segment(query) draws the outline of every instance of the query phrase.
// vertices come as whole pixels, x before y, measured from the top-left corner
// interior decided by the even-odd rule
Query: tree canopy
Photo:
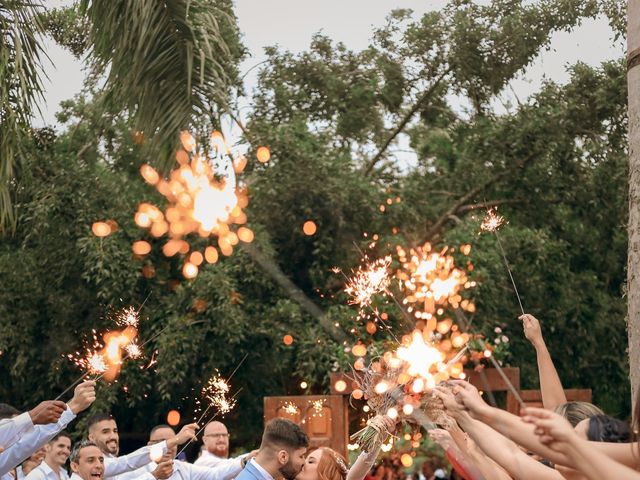
[[[218,13],[201,13],[192,1],[189,28],[158,28],[145,46],[180,58],[180,74],[156,68],[156,54],[138,63],[141,71],[125,73],[129,55],[147,55],[125,49],[141,25],[106,12],[120,2],[84,4],[90,25],[77,21],[82,11],[58,13],[44,25],[74,24],[89,31],[96,62],[107,69],[105,86],[91,79],[82,95],[63,103],[58,116],[62,129],[30,129],[19,144],[28,153],[11,187],[16,213],[16,228],[0,237],[0,351],[0,395],[21,407],[65,388],[80,373],[64,356],[82,348],[82,337],[109,327],[112,310],[143,303],[140,339],[156,337],[145,349],[157,364],[126,363],[117,384],[101,384],[96,409],[114,408],[122,430],[154,425],[173,407],[191,413],[201,387],[215,369],[226,375],[248,354],[231,384],[243,387],[237,409],[229,415],[238,444],[249,447],[261,430],[262,396],[301,393],[300,380],[307,380],[311,392],[326,392],[330,371],[347,368],[354,357],[256,259],[256,251],[298,287],[349,340],[377,344],[389,339],[385,332],[367,333],[346,303],[342,278],[331,270],[337,266],[347,271],[359,263],[363,250],[374,256],[428,241],[440,246],[471,244],[476,306],[473,328],[488,335],[499,325],[509,338],[510,364],[521,367],[524,388],[538,386],[534,351],[522,334],[518,306],[494,236],[478,234],[485,207],[497,205],[509,223],[499,232],[527,311],[537,314],[565,387],[593,388],[595,402],[611,414],[626,415],[629,409],[626,355],[625,302],[627,130],[625,64],[618,60],[593,67],[580,63],[569,67],[570,79],[564,86],[549,81],[534,95],[498,110],[497,97],[549,43],[552,32],[572,29],[585,18],[612,11],[612,2],[499,0],[485,7],[469,1],[453,1],[444,9],[416,18],[407,10],[392,11],[387,24],[374,30],[370,47],[356,52],[317,33],[307,51],[297,54],[269,47],[246,120],[245,135],[251,156],[259,145],[270,146],[269,163],[248,162],[249,224],[256,233],[254,249],[239,249],[187,282],[181,275],[179,258],[165,258],[160,251],[161,242],[138,228],[132,219],[138,202],[162,200],[139,176],[139,166],[148,162],[167,167],[175,160],[168,153],[186,122],[196,133],[217,127],[240,87],[237,64],[244,55],[230,1]],[[114,219],[118,230],[103,239],[92,235],[91,224],[99,219]],[[131,253],[131,242],[145,237],[155,248],[144,259]],[[206,52],[203,70],[196,55],[180,57],[187,38]],[[149,89],[176,108],[165,120],[160,112],[167,105],[143,102]],[[168,99],[183,95],[185,70],[191,79],[188,102],[178,105]],[[188,30],[207,24],[216,41],[204,47],[206,39]],[[161,24],[186,17],[181,10],[165,10]],[[317,234],[305,235],[301,227],[309,219],[317,224]],[[398,139],[404,135],[412,156],[399,153]],[[159,74],[165,80],[163,93],[150,86]],[[134,2],[147,15],[161,15],[143,2]],[[402,329],[402,318],[389,319],[395,329]],[[292,346],[282,344],[285,333],[294,337]],[[54,37],[69,45],[71,36]],[[104,15],[114,23],[94,22]],[[113,57],[112,45],[124,45]]]

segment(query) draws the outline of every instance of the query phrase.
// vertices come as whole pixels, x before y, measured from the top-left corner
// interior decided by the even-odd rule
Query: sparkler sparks
[[[127,352],[127,356],[130,358],[135,359],[140,358],[142,355],[142,351],[140,347],[137,343],[133,342],[132,342],[127,345],[126,344],[125,351]]]
[[[487,211],[487,213],[480,226],[481,230],[488,232],[495,232],[501,227],[505,220],[503,216],[498,215],[495,208],[492,208]]]
[[[121,310],[116,316],[116,324],[120,326],[125,327],[129,326],[137,328],[139,324],[139,313],[134,307],[130,306]]]
[[[396,272],[396,277],[404,290],[405,296],[402,303],[409,306],[407,310],[418,319],[429,320],[443,314],[448,307],[455,309],[460,308],[469,312],[475,312],[475,305],[467,299],[463,299],[460,293],[476,285],[474,281],[469,281],[465,271],[456,267],[453,255],[447,254],[448,246],[439,252],[432,252],[431,244],[427,243],[418,249],[411,249],[408,255],[401,247],[397,247],[398,257],[403,267]],[[465,246],[464,252],[468,253],[471,249]]]
[[[389,267],[391,263],[391,257],[390,255],[359,267],[349,279],[345,288],[345,292],[352,297],[348,303],[358,305],[363,308],[371,305],[373,295],[386,291],[390,284],[389,271]],[[365,255],[365,261],[367,260]]]
[[[171,172],[167,180],[161,178],[157,171],[149,165],[142,165],[141,174],[148,183],[154,186],[167,199],[167,206],[164,212],[157,207],[148,203],[140,204],[134,218],[138,226],[149,229],[151,235],[158,238],[168,234],[170,238],[163,248],[163,253],[169,257],[179,254],[186,255],[192,248],[185,238],[191,234],[198,234],[201,238],[217,237],[217,247],[210,245],[205,248],[205,255],[195,251],[185,260],[183,274],[185,278],[194,278],[198,273],[198,267],[205,258],[210,263],[215,263],[218,258],[217,249],[225,256],[229,256],[239,241],[248,242],[253,241],[253,232],[242,225],[246,223],[247,218],[243,210],[248,204],[248,194],[246,188],[239,187],[236,182],[236,173],[240,173],[248,163],[244,156],[233,154],[220,132],[212,132],[207,151],[198,151],[194,137],[187,132],[182,132],[181,137],[183,148],[175,155],[179,166]],[[231,230],[232,225],[239,226],[236,231]]]
[[[84,356],[81,356],[79,352],[72,354],[68,354],[67,358],[80,368],[88,373],[88,374],[95,375],[104,373],[108,368],[104,358],[97,350],[87,350]]]
[[[291,415],[296,415],[301,412],[300,411],[298,407],[294,404],[291,402],[286,402],[283,406],[283,411],[288,414]]]
[[[227,398],[230,388],[229,383],[216,372],[208,381],[202,391],[203,395],[209,402],[209,407],[215,407],[218,413],[224,415],[230,411],[235,407],[236,401],[234,398]]]

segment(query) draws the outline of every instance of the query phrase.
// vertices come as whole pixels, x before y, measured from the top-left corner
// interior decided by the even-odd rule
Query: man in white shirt
[[[44,401],[31,410],[22,414],[16,409],[6,404],[0,404],[0,446],[4,451],[20,439],[24,434],[32,430],[34,426],[38,424],[42,425],[57,422],[67,406],[62,401]]]
[[[15,443],[1,453],[0,454],[0,476],[1,480],[12,480],[13,476],[10,472],[18,465],[30,456],[34,452],[42,447],[59,432],[65,428],[76,416],[76,415],[90,406],[95,399],[95,381],[87,381],[80,384],[75,388],[73,398],[65,405],[65,409],[60,416],[59,420],[55,423],[43,425],[36,425],[34,429],[25,434]]]
[[[242,469],[241,462],[246,460],[248,456],[253,456],[258,452],[256,451],[233,458],[228,458],[229,452],[229,440],[230,436],[225,425],[218,421],[211,421],[205,427],[203,437],[203,448],[201,456],[194,462],[194,465],[210,467],[217,467],[226,468],[230,471],[234,471],[239,468]]]
[[[150,434],[149,444],[152,449],[152,457],[155,461],[136,472],[138,474],[135,480],[222,480],[234,478],[240,472],[244,466],[244,462],[239,462],[238,466],[232,467],[223,465],[219,465],[213,468],[209,467],[193,465],[189,463],[176,460],[177,448],[169,448],[162,456],[156,446],[175,435],[173,429],[168,425],[160,425],[153,428]]]
[[[103,480],[104,476],[104,455],[100,449],[93,442],[85,440],[75,446],[70,456],[70,464],[72,472],[71,480]]]
[[[33,470],[26,476],[26,480],[68,480],[69,476],[65,468],[65,464],[71,453],[71,440],[68,434],[64,430],[55,436],[45,445],[45,456],[40,465]]]
[[[110,414],[101,413],[93,415],[88,421],[89,440],[93,442],[100,448],[104,455],[104,480],[128,480],[132,478],[132,473],[151,462],[151,446],[145,446],[127,455],[117,456],[119,452],[119,436],[116,422]],[[183,427],[181,431],[160,443],[157,448],[161,451],[160,455],[165,454],[168,449],[172,449],[190,440],[195,438],[196,424],[190,424]]]

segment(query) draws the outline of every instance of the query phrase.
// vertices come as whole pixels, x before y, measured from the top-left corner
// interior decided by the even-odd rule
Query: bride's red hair
[[[347,463],[342,455],[330,448],[326,447],[320,447],[317,449],[323,452],[319,460],[317,470],[319,480],[345,480],[348,472]]]

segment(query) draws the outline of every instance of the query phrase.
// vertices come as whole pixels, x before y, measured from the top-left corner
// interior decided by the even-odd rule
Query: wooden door
[[[347,458],[348,426],[347,397],[340,395],[311,395],[307,396],[288,396],[264,397],[264,419],[265,423],[274,418],[287,418],[300,425],[310,438],[311,447],[327,446],[342,454]]]

